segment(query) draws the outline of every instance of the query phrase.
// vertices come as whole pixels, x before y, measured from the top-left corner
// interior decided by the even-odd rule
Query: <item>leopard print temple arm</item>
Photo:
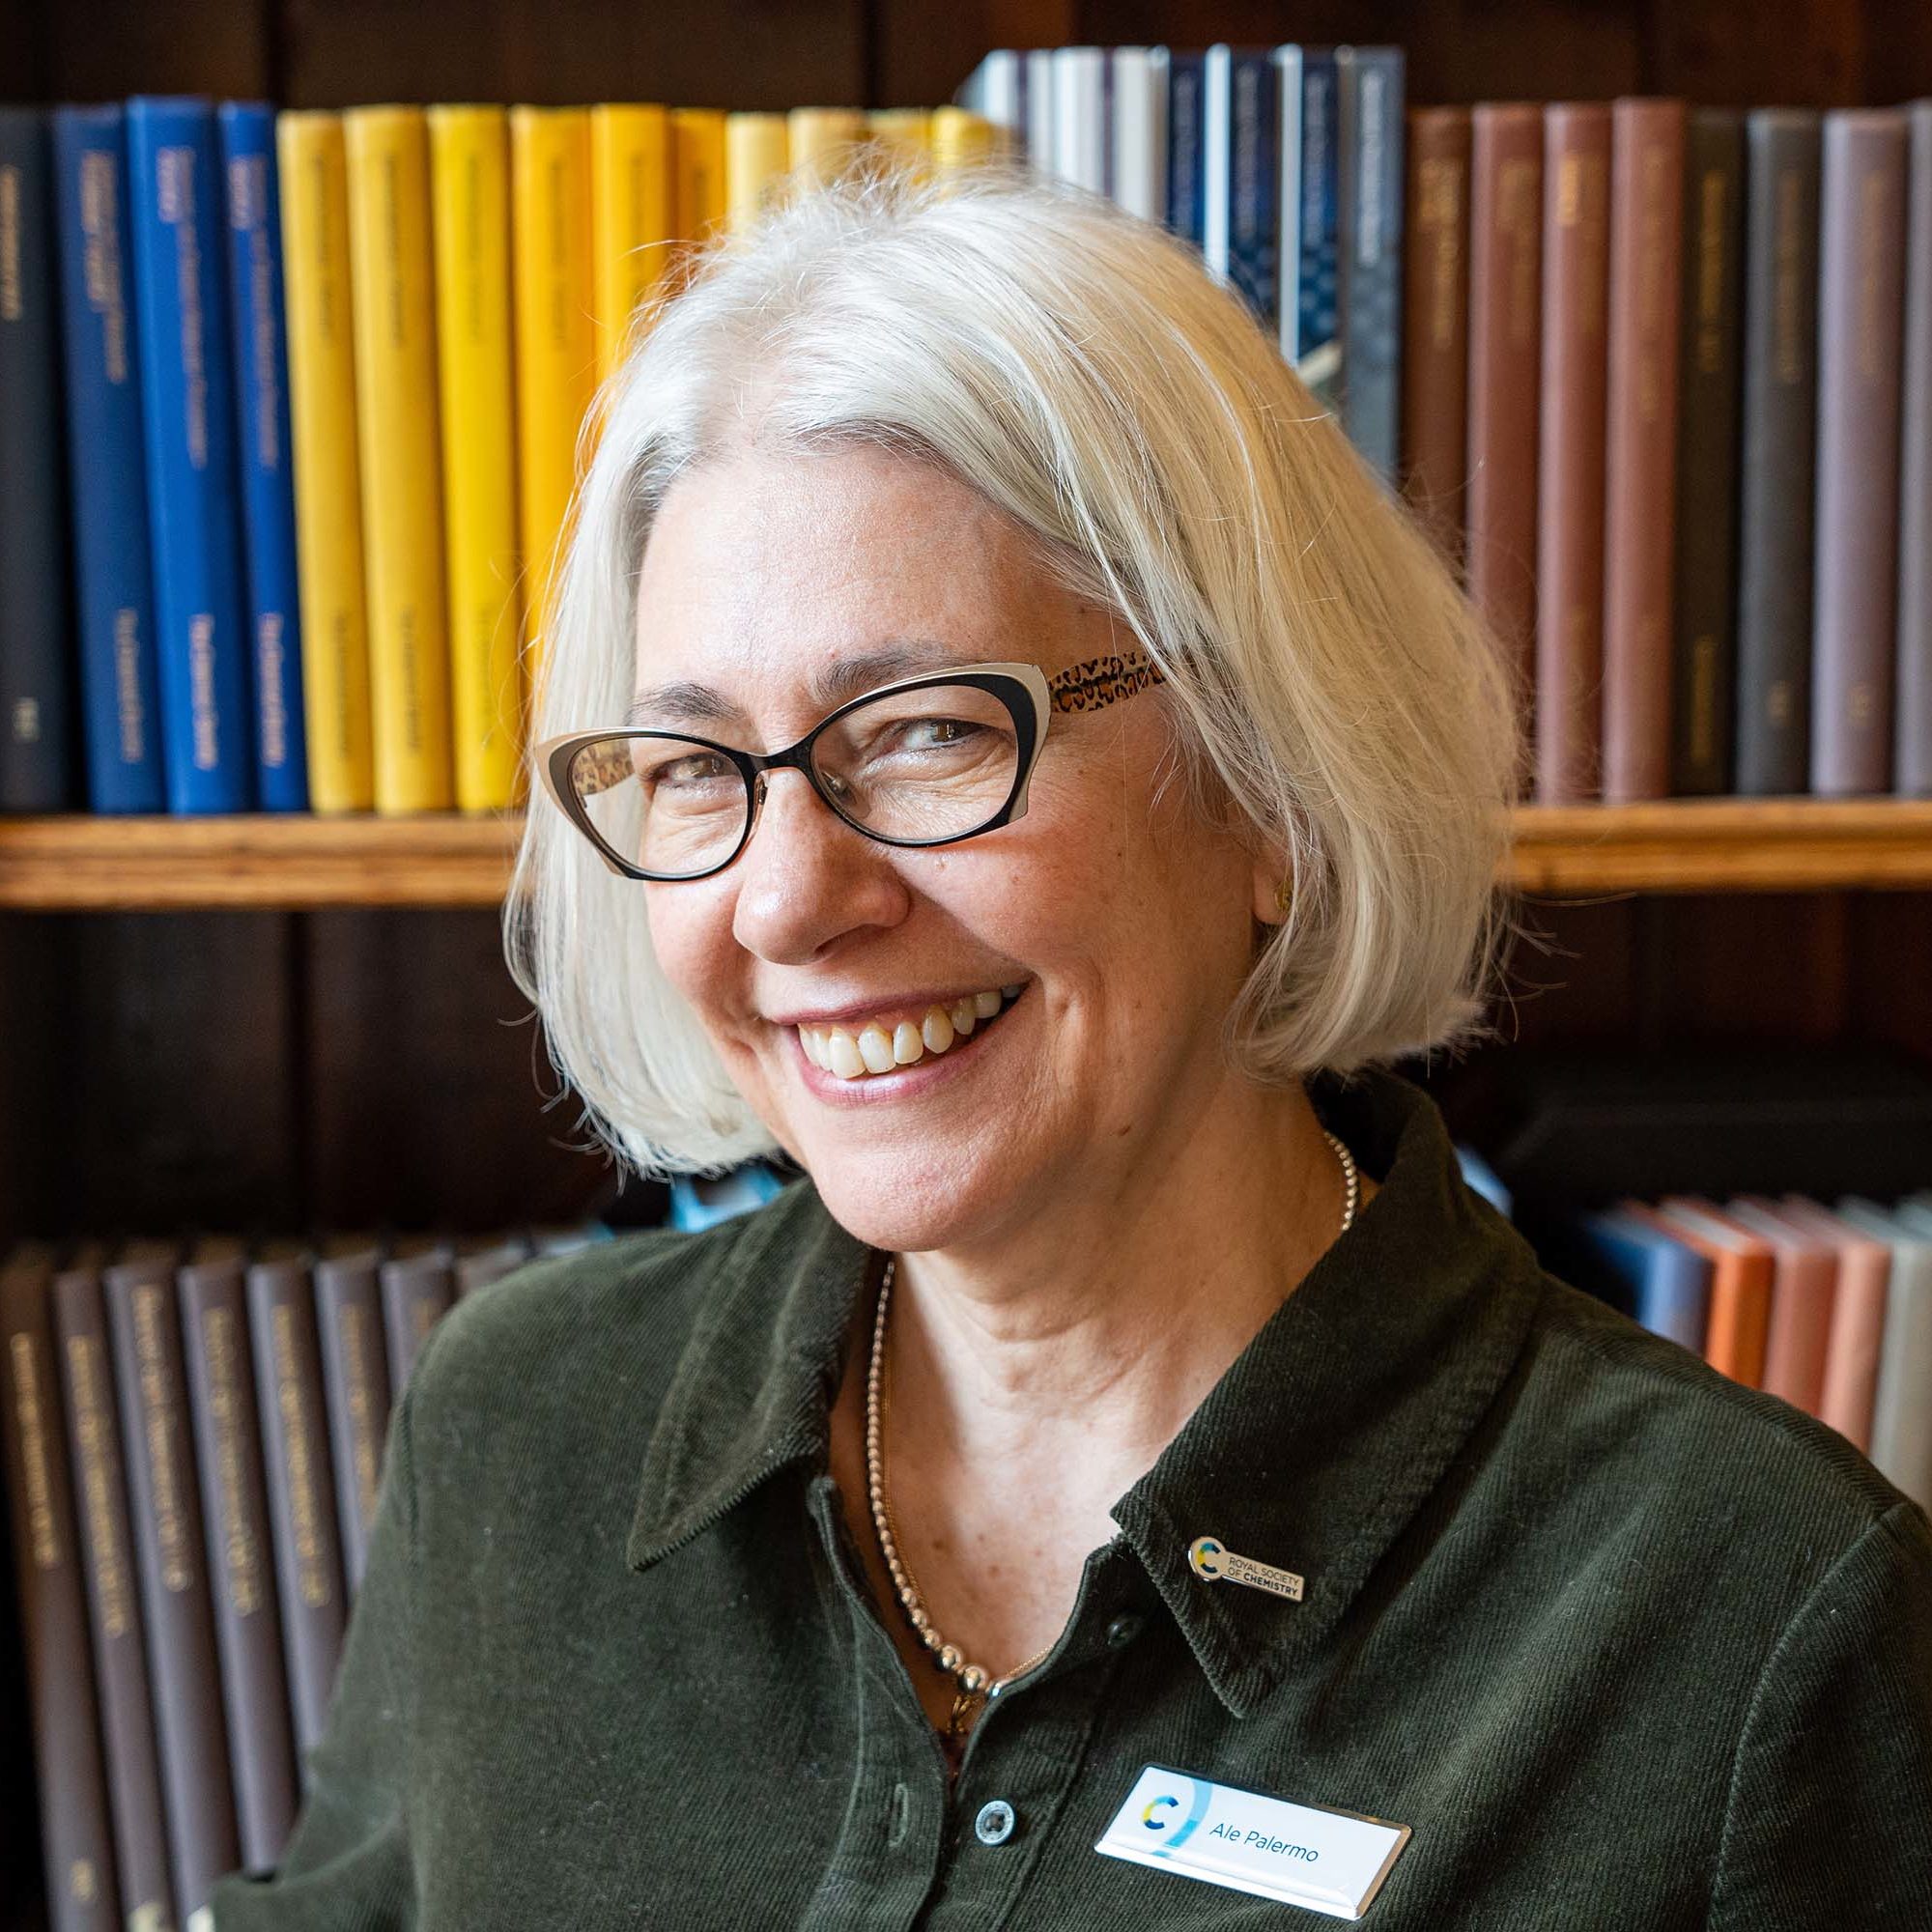
[[[1054,710],[1064,712],[1096,710],[1165,680],[1162,671],[1150,660],[1108,655],[1081,662],[1053,676],[1048,682]]]

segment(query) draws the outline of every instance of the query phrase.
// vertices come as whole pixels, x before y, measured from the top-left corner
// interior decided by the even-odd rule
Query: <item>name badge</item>
[[[1360,1919],[1411,1834],[1411,1828],[1327,1806],[1294,1803],[1151,1764],[1146,1766],[1094,1850],[1102,1854],[1294,1905],[1338,1918]]]

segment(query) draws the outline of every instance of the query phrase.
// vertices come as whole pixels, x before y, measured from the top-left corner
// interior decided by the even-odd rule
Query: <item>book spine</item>
[[[1747,238],[1740,476],[1735,787],[1742,795],[1803,795],[1808,788],[1817,365],[1820,117],[1812,110],[1763,109],[1747,115]]]
[[[213,1610],[243,1868],[256,1874],[273,1870],[295,1821],[297,1791],[289,1693],[271,1556],[271,1544],[241,1263],[233,1261],[183,1266],[180,1287],[191,1417],[196,1442]]]
[[[55,267],[52,166],[45,110],[34,107],[0,107],[0,394],[6,398],[0,412],[0,811],[65,810],[76,795],[69,636],[71,621],[59,371],[59,315]]]
[[[268,1478],[269,1503],[297,1750],[303,1787],[309,1783],[310,1754],[322,1743],[346,1628],[338,1517],[331,1470],[320,1350],[308,1272],[300,1263],[257,1263],[247,1272],[248,1313]]]
[[[1229,117],[1227,275],[1258,320],[1270,332],[1278,331],[1281,283],[1279,250],[1279,91],[1275,62],[1264,49],[1235,49],[1229,63]]]
[[[96,812],[158,813],[166,809],[143,448],[139,360],[135,350],[125,124],[120,105],[58,107],[53,114],[58,234],[61,258],[69,466],[74,540],[81,712],[89,807]]]
[[[1885,794],[1891,784],[1893,672],[1896,644],[1901,367],[1907,122],[1901,111],[1837,110],[1825,116],[1822,152],[1817,502],[1811,724],[1811,785],[1818,796]]]
[[[1399,453],[1402,310],[1405,58],[1396,47],[1346,47],[1337,49],[1340,176],[1340,298],[1345,378],[1342,419],[1350,440],[1392,491],[1395,487]]]
[[[300,648],[307,777],[312,810],[325,815],[367,811],[375,805],[372,715],[366,611],[346,150],[340,115],[322,111],[283,111],[277,118],[278,185],[282,218],[298,568]]]
[[[359,1587],[378,1498],[390,1399],[375,1254],[319,1261],[314,1271],[314,1290],[347,1598],[351,1605]]]
[[[377,812],[391,815],[447,809],[453,802],[449,656],[446,617],[427,128],[423,110],[414,106],[353,107],[343,115],[348,171]]]
[[[1613,166],[1606,433],[1605,599],[1604,636],[1603,787],[1606,803],[1624,804],[1669,795],[1671,642],[1679,304],[1686,107],[1680,99],[1626,98],[1612,103]]]
[[[1499,641],[1520,705],[1525,714],[1531,702],[1537,606],[1537,550],[1544,133],[1544,109],[1522,103],[1487,103],[1472,111],[1472,189],[1470,248],[1466,575],[1468,592]]]
[[[1166,51],[1158,47],[1119,47],[1111,51],[1109,84],[1112,112],[1109,127],[1109,174],[1115,200],[1126,212],[1149,221],[1164,221],[1167,168],[1167,95]]]
[[[416,1357],[431,1328],[454,1304],[456,1298],[452,1256],[445,1248],[435,1248],[426,1253],[387,1261],[381,1266],[380,1281],[384,1318],[389,1387],[392,1402],[401,1399]]]
[[[659,293],[675,239],[670,118],[663,105],[605,103],[590,108],[591,215],[597,382],[606,382],[624,360],[639,311]],[[742,227],[764,204],[770,185],[789,167],[782,117],[727,116],[727,183],[731,225]],[[463,111],[495,115],[487,135],[488,206],[492,239],[501,232],[507,265],[508,229],[507,139],[500,110],[437,110],[432,118]],[[737,136],[748,120],[759,137],[757,166],[751,166]],[[781,136],[774,152],[769,134]]]
[[[153,1699],[105,1309],[98,1267],[65,1269],[53,1279],[53,1300],[72,1482],[85,1527],[82,1540],[91,1637],[109,1782],[123,1922],[130,1927],[164,1928],[172,1924],[173,1895]]]
[[[294,496],[292,478],[286,304],[273,110],[261,103],[227,101],[218,108],[217,122],[224,177],[242,501],[253,671],[256,780],[260,806],[266,811],[304,811],[308,809]]]
[[[728,221],[730,209],[725,128],[728,116],[720,109],[677,107],[670,112],[673,228],[678,243],[666,271],[675,282],[683,258],[714,238],[720,225]],[[577,193],[588,165],[586,136],[572,118],[578,110],[554,109],[512,112],[513,166],[521,168],[526,154],[532,170],[526,185],[531,193]],[[554,265],[573,290],[585,286],[590,268],[588,229],[567,219],[573,203],[554,209],[548,236],[559,251]],[[801,137],[787,116],[786,163],[789,168],[801,158]],[[519,213],[517,234],[520,250],[525,240]],[[518,194],[526,192],[525,179],[519,175]],[[539,225],[532,237],[547,232]]]
[[[1054,49],[1052,73],[1055,93],[1053,171],[1061,178],[1101,195],[1109,191],[1109,166],[1105,106],[1107,51],[1097,46],[1064,46]]]
[[[220,186],[213,107],[199,99],[133,97],[127,112],[148,494],[154,558],[165,775],[171,810],[180,813],[243,812],[254,803],[250,682],[237,511],[236,449],[225,274],[219,227]]]
[[[1025,153],[1040,170],[1050,169],[1055,151],[1054,132],[1055,93],[1053,82],[1053,49],[1033,47],[1021,55],[1024,71],[1022,100],[1025,118]]]
[[[241,1862],[235,1799],[225,1730],[182,1350],[177,1287],[170,1266],[136,1263],[107,1268],[104,1278],[134,1523],[134,1539],[150,1653],[177,1919],[183,1923],[207,1902],[213,1883]]]
[[[1550,103],[1545,111],[1545,190],[1543,198],[1543,319],[1539,425],[1534,712],[1537,803],[1557,805],[1584,803],[1598,796],[1603,640],[1606,348],[1611,116],[1603,103]]]
[[[1743,116],[1731,110],[1700,109],[1690,116],[1686,149],[1679,367],[1678,530],[1673,593],[1671,791],[1678,795],[1719,795],[1731,792],[1736,648],[1736,548],[1742,309],[1744,163]]]
[[[733,111],[726,116],[725,142],[727,222],[734,233],[748,230],[781,197],[789,164],[788,131],[784,115],[772,112]],[[670,196],[669,128],[666,121],[663,227],[658,232],[660,241],[645,261],[654,288],[674,247]],[[595,272],[599,285],[600,325],[608,298],[602,291],[608,253],[605,232],[610,202],[604,189],[593,185]],[[613,164],[621,165],[621,153],[606,156],[598,116],[626,109],[593,108],[593,180],[602,179]],[[600,326],[600,372],[605,353]],[[952,115],[964,115],[965,109],[952,109]]]
[[[574,488],[578,432],[591,401],[597,360],[593,318],[589,115],[580,110],[515,107],[511,113],[519,507],[524,566],[526,686],[534,707],[551,608]],[[714,110],[679,109],[672,116],[676,231],[685,245],[705,237],[726,215],[723,114]]]
[[[1320,407],[1332,411],[1340,408],[1343,379],[1340,299],[1340,143],[1337,66],[1333,50],[1322,46],[1301,48],[1299,99],[1291,112],[1298,127],[1297,200],[1293,216],[1295,259],[1284,263],[1285,300],[1293,300],[1296,316],[1293,357],[1297,373]]]
[[[507,809],[516,803],[523,710],[518,659],[519,626],[507,122],[501,107],[436,106],[429,110],[435,213],[436,300],[456,804],[469,813]],[[607,185],[614,193],[636,185],[626,165]],[[656,115],[662,124],[662,109],[611,109],[611,113]],[[612,291],[622,300],[629,283]]]
[[[49,1291],[50,1256],[14,1256],[0,1272],[0,1335],[4,1335],[8,1359],[0,1378],[0,1461],[4,1463],[34,1747],[50,1932],[108,1932],[120,1923],[107,1785],[89,1647],[78,1528],[63,1440]]]
[[[1423,520],[1445,560],[1460,574],[1463,560],[1467,421],[1467,358],[1470,117],[1466,107],[1447,106],[1408,110],[1406,151],[1408,217],[1406,235],[1402,425],[1402,470],[1405,496]]]
[[[1903,796],[1932,796],[1932,99],[1920,99],[1910,106],[1907,271],[1900,485],[1900,557],[1894,763],[1894,789]]]
[[[1206,168],[1204,79],[1205,56],[1198,52],[1175,51],[1170,54],[1168,68],[1167,111],[1168,136],[1166,193],[1167,222],[1174,233],[1198,250],[1204,246]]]

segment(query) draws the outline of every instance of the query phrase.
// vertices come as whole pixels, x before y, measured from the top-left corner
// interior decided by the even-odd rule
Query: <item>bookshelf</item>
[[[517,816],[323,817],[249,814],[210,818],[55,816],[0,819],[0,911],[186,911],[244,908],[290,911],[335,907],[488,907],[500,903],[522,822]],[[1622,807],[1523,807],[1515,815],[1515,849],[1502,876],[1508,886],[1538,898],[1604,893],[1724,895],[1756,892],[1924,891],[1932,888],[1932,800],[1684,800]]]
[[[175,1224],[497,1227],[506,1215],[558,1223],[610,1205],[616,1179],[555,1098],[536,1025],[501,965],[497,918],[519,823],[448,814],[414,818],[0,819],[0,1236]],[[1293,10],[1245,0],[716,0],[699,15],[614,0],[409,0],[317,7],[298,0],[189,0],[165,10],[132,0],[0,0],[0,99],[46,102],[178,90],[326,109],[380,99],[573,102],[630,98],[774,109],[810,102],[889,106],[942,101],[989,47],[1299,39],[1402,43],[1414,102],[1673,94],[1715,105],[1887,103],[1932,92],[1932,11],[1919,0],[1812,0],[1764,32],[1763,10],[1724,0],[1681,3],[1317,0]],[[1861,1042],[1932,1058],[1932,801],[1715,800],[1521,810],[1509,870],[1538,942],[1518,951],[1496,1047],[1583,1043],[1653,1050],[1690,1041]],[[0,1932],[40,1932],[30,1766],[11,1577],[0,1581],[0,1796],[22,1856],[0,1862]]]

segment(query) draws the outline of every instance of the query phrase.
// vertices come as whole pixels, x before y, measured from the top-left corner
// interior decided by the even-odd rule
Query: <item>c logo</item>
[[[1151,1831],[1162,1831],[1170,1821],[1163,1816],[1156,1816],[1168,1807],[1179,1808],[1179,1799],[1171,1795],[1161,1795],[1152,1800],[1143,1812],[1143,1825]]]
[[[1219,1559],[1225,1548],[1212,1536],[1203,1536],[1196,1539],[1188,1548],[1188,1556],[1191,1565],[1197,1574],[1208,1579],[1216,1579],[1223,1574]]]

